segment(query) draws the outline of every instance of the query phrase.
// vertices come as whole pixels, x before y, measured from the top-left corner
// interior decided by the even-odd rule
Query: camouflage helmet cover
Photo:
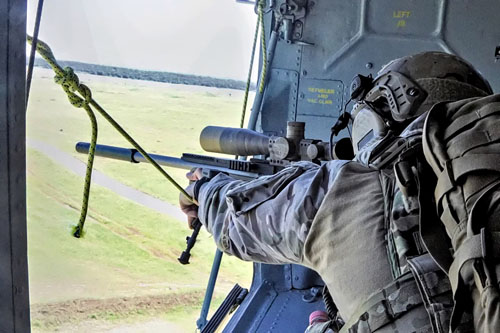
[[[432,51],[433,52],[424,52],[395,59],[386,64],[379,72],[378,77],[391,71],[399,72],[414,80],[430,78],[454,80],[471,85],[483,91],[488,94],[492,94],[492,90],[487,80],[483,78],[481,74],[469,63],[457,56],[448,53]]]
[[[382,68],[365,93],[361,95],[352,112],[354,119],[352,130],[353,149],[355,153],[372,138],[383,136],[394,122],[404,125],[427,111],[437,103],[445,101],[455,101],[475,97],[490,95],[492,91],[488,82],[469,63],[457,56],[441,52],[432,52],[420,53],[395,59],[390,62]],[[376,101],[383,101],[382,105]]]
[[[451,54],[433,51],[431,52],[424,52],[413,55],[407,56],[393,60],[383,67],[379,72],[376,80],[391,72],[396,72],[401,74],[414,81],[427,93],[427,97],[421,103],[417,112],[412,116],[417,116],[429,110],[434,104],[444,101],[453,101],[473,97],[489,95],[493,93],[490,85],[486,79],[470,64],[461,58]]]

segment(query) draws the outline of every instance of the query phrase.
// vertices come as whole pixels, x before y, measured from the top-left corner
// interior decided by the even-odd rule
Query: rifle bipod
[[[202,225],[199,219],[195,219],[192,224],[194,230],[193,231],[191,235],[186,237],[187,246],[185,252],[184,250],[178,259],[179,262],[184,265],[189,264],[189,260],[190,256],[191,256],[190,251],[193,247],[195,245],[196,239]]]

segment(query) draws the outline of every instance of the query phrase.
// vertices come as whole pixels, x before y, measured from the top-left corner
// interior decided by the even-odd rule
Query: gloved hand
[[[198,206],[189,201],[187,197],[180,192],[179,199],[179,204],[182,211],[187,215],[189,228],[193,229],[192,223],[198,216]],[[202,170],[198,168],[186,174],[186,178],[190,181],[190,185],[185,188],[185,190],[192,198],[194,194],[194,188],[196,180],[197,181],[203,177]]]

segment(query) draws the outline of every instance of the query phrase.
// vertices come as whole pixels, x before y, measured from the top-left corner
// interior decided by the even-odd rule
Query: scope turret
[[[269,155],[269,137],[261,133],[245,129],[211,126],[207,126],[202,131],[200,135],[200,144],[204,151],[242,156],[265,155]]]

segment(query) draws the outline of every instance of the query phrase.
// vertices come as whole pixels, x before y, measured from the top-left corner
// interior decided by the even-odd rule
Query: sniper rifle
[[[305,122],[288,122],[286,137],[270,136],[246,129],[209,126],[204,128],[200,135],[200,144],[205,151],[240,156],[255,156],[249,160],[233,159],[184,153],[180,158],[154,154],[149,154],[158,164],[181,169],[191,170],[195,168],[201,168],[204,176],[212,177],[221,172],[238,179],[249,180],[265,175],[272,175],[295,161],[310,161],[318,164],[324,161],[335,159],[352,159],[352,147],[349,139],[343,138],[333,144],[319,140],[304,138]],[[147,162],[143,155],[135,149],[101,145],[96,145],[95,155],[134,163]],[[187,247],[178,260],[183,264],[189,264],[190,250],[192,249],[202,223],[194,223],[194,233],[187,239]],[[78,142],[75,147],[77,152],[87,154],[90,147],[90,143]]]

